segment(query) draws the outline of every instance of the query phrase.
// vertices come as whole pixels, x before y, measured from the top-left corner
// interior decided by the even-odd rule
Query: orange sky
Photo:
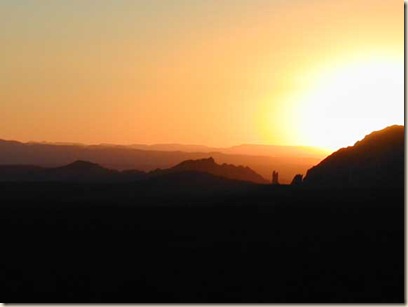
[[[321,0],[296,1],[270,0],[142,0],[138,1],[72,0],[17,1],[3,0],[0,6],[0,138],[24,141],[50,141],[94,143],[178,143],[228,146],[246,143],[285,145],[309,145],[333,148],[350,145],[371,131],[393,124],[403,124],[403,58],[404,22],[402,1],[354,0],[333,1]]]

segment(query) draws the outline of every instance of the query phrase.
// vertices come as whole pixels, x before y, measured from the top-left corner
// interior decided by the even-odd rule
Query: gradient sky
[[[403,88],[404,26],[403,1],[353,0],[332,1],[324,0],[292,1],[280,0],[99,0],[0,0],[0,138],[24,141],[48,141],[127,144],[136,143],[178,143],[226,146],[248,143],[284,145],[310,145],[334,148],[352,144],[369,132],[393,124],[403,124],[404,114]]]

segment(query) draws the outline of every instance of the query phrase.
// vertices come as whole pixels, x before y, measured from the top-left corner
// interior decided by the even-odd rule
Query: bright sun
[[[404,124],[404,70],[403,63],[387,59],[375,59],[371,58],[350,63],[329,71],[321,72],[307,92],[302,94],[297,111],[300,134],[302,141],[310,145],[322,147],[334,150],[351,145],[373,131],[395,124]]]

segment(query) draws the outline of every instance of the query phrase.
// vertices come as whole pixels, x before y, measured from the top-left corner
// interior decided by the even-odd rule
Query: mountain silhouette
[[[40,172],[39,177],[45,180],[56,181],[72,181],[76,182],[91,181],[109,181],[117,179],[121,175],[118,171],[105,168],[97,164],[91,162],[78,160],[70,164],[60,167],[47,169]]]
[[[204,178],[203,183],[210,181],[220,181],[214,177],[232,180],[237,180],[258,183],[268,183],[265,179],[248,167],[230,165],[224,164],[220,165],[216,163],[212,157],[207,159],[193,160],[185,161],[169,169],[159,169],[148,173],[137,170],[129,170],[121,171],[109,169],[95,163],[79,160],[64,166],[52,168],[47,168],[34,166],[12,165],[0,166],[0,181],[44,181],[95,182],[129,182],[152,178],[163,177],[163,183],[168,180],[164,178],[172,178],[173,181],[188,178],[198,183],[199,178]],[[189,173],[189,175],[185,175],[169,176],[170,174]]]
[[[264,184],[269,182],[250,168],[242,166],[237,166],[229,164],[217,164],[211,156],[210,158],[195,160],[190,160],[184,161],[177,165],[171,168],[164,170],[156,170],[149,173],[152,175],[160,175],[172,173],[189,172],[193,171],[198,172],[207,173],[216,176],[236,180],[246,181],[251,182]]]
[[[329,156],[307,172],[304,183],[308,185],[324,186],[351,187],[402,187],[404,180],[404,126],[394,125],[381,130],[373,132],[360,141],[356,142],[353,146],[342,148]]]
[[[301,173],[294,176],[293,185],[269,185],[230,179],[222,176],[261,181],[261,177],[249,168],[219,163],[218,157],[176,162],[168,169],[146,172],[130,169],[126,171],[108,169],[97,160],[78,158],[61,147],[52,147],[65,153],[68,162],[47,168],[28,165],[0,166],[0,212],[2,227],[8,231],[2,241],[6,264],[3,269],[2,299],[6,302],[86,302],[96,304],[103,302],[169,303],[290,304],[305,303],[405,303],[405,245],[404,194],[401,189],[391,189],[385,186],[403,183],[403,127],[391,127],[382,131],[371,134],[354,146],[340,150],[309,171],[305,182],[313,185],[305,188]],[[346,188],[351,184],[367,184],[374,180],[381,186],[369,189]],[[350,165],[355,167],[351,181],[342,177],[350,169]],[[328,188],[317,188],[312,184],[331,184]],[[333,188],[342,184],[347,186],[343,189]],[[276,166],[275,174],[282,171]]]
[[[249,167],[265,178],[270,178],[272,170],[279,170],[280,183],[290,183],[295,174],[304,173],[311,167],[328,155],[315,149],[295,146],[249,145],[243,145],[226,148],[217,148],[195,145],[162,144],[154,145],[112,145],[108,144],[94,145],[63,143],[23,143],[15,141],[0,140],[0,165],[35,165],[45,167],[57,167],[68,164],[76,160],[91,161],[107,168],[119,170],[135,169],[146,172],[160,168],[165,169],[187,160],[194,160],[207,158],[211,156],[219,163],[224,163],[236,165],[244,165]]]
[[[70,164],[57,168],[55,168],[59,170],[72,171],[76,171],[80,172],[85,171],[105,171],[107,170],[98,164],[87,161],[78,160]]]

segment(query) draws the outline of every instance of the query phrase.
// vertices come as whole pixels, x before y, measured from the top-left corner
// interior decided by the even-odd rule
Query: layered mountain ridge
[[[64,143],[25,143],[14,141],[0,140],[0,165],[36,165],[44,167],[56,167],[68,164],[75,160],[91,161],[109,169],[123,170],[134,169],[147,172],[157,169],[171,168],[175,165],[187,160],[197,160],[212,157],[219,163],[248,166],[263,177],[269,179],[274,169],[280,172],[280,182],[288,184],[296,173],[304,173],[311,167],[323,159],[328,154],[311,147],[260,145],[241,145],[228,148],[216,148],[197,145],[164,144],[152,145],[113,145],[109,144],[91,145]]]
[[[42,181],[95,182],[126,182],[168,176],[172,174],[185,173],[204,173],[214,177],[219,177],[231,180],[236,180],[257,183],[267,183],[267,180],[248,167],[239,166],[224,164],[217,164],[211,156],[210,158],[197,160],[187,160],[171,168],[165,169],[158,169],[150,172],[146,172],[135,170],[129,170],[121,171],[104,168],[98,164],[86,161],[79,160],[64,166],[52,168],[48,168],[26,165],[6,165],[0,166],[0,181]]]

